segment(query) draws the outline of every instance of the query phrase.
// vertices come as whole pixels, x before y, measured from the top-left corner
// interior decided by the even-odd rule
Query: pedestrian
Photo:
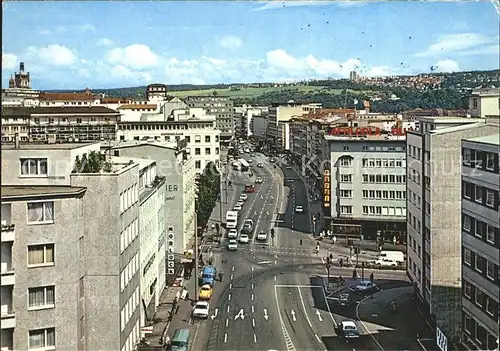
[[[215,225],[213,222],[211,226],[212,230],[213,232],[215,229]]]
[[[342,269],[343,265],[343,260],[344,259],[340,258],[339,263],[339,264]]]
[[[337,240],[336,236],[333,236],[333,244],[335,245]]]
[[[219,281],[222,282],[223,278],[223,272],[219,272]]]

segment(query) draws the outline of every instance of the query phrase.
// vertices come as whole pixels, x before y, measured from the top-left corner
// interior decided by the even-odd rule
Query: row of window
[[[124,192],[120,193],[120,214],[121,214],[127,210],[134,204],[138,201],[139,197],[138,190],[138,185],[136,182],[135,184],[126,189]]]
[[[496,316],[498,312],[498,302],[481,289],[465,279],[463,281],[463,296],[468,300],[474,304],[496,322],[497,320]]]
[[[498,208],[498,191],[482,186],[468,182],[464,181],[462,182],[463,194],[464,198],[475,202],[487,207],[497,210]]]
[[[200,143],[201,141],[201,136],[199,135],[195,135],[195,143]],[[206,135],[204,139],[205,139],[205,143],[210,143],[211,141],[211,137],[210,135]],[[191,141],[191,136],[188,135],[184,137],[189,144]]]
[[[421,176],[420,172],[413,169],[409,167],[408,168],[408,175],[409,179],[413,181],[418,184],[420,184],[421,180]]]
[[[121,290],[119,291],[123,291],[125,288],[130,282],[137,272],[139,271],[140,267],[139,254],[135,254],[133,258],[129,261],[125,268],[121,271],[120,276],[120,286]]]
[[[429,162],[430,160],[430,152],[428,151],[423,151],[422,153],[422,149],[418,147],[411,145],[408,148],[408,156],[409,156],[415,159],[420,160],[426,162]],[[423,156],[423,160],[422,160],[422,156]]]
[[[480,169],[484,171],[490,172],[498,174],[499,170],[499,157],[497,153],[482,151],[473,149],[463,148],[462,153],[463,165]]]
[[[406,199],[406,192],[404,191],[398,191],[376,190],[362,190],[362,197],[366,199]]]
[[[406,167],[406,161],[401,159],[382,159],[378,158],[374,159],[369,159],[363,158],[362,161],[362,167],[364,168],[368,167],[369,168],[397,168]]]
[[[498,278],[498,273],[496,270],[498,269],[498,265],[484,257],[483,257],[476,252],[466,247],[463,247],[463,260],[464,264],[468,266],[475,271],[490,281],[495,282]]]
[[[20,161],[20,174],[23,176],[48,176],[48,167],[47,158],[21,158]]]
[[[498,336],[493,335],[488,332],[483,326],[472,317],[465,312],[463,312],[462,318],[462,322],[463,328],[465,332],[474,342],[478,344],[480,350],[493,350],[498,349],[498,343],[497,345]]]
[[[464,231],[476,237],[486,243],[493,246],[498,247],[500,243],[499,242],[499,237],[500,229],[494,226],[484,222],[480,220],[464,214],[462,220],[462,227]]]
[[[421,272],[420,268],[418,268],[415,262],[410,257],[409,260],[409,265],[410,269],[414,274],[419,282],[421,281]]]
[[[418,258],[421,258],[421,246],[419,245],[417,245],[417,243],[415,239],[411,237],[411,234],[408,239],[408,243],[411,249],[416,253],[417,253]],[[428,257],[427,263],[430,264],[430,257]]]
[[[362,177],[362,182],[365,183],[379,183],[384,184],[388,183],[393,184],[405,184],[406,182],[406,176],[404,175],[385,175],[375,174],[377,175],[369,174],[363,174]]]
[[[410,190],[408,190],[408,199],[410,202],[411,203],[419,209],[421,208],[421,197],[415,193]]]
[[[211,155],[211,148],[205,148],[205,153],[203,154],[207,155]],[[195,148],[195,155],[201,155],[201,148]],[[217,148],[215,148],[215,154],[218,154],[219,153],[219,149]]]
[[[152,122],[130,122],[126,124],[119,124],[118,127],[119,130],[177,130],[200,129],[206,129],[214,127],[214,123],[200,123],[198,122],[194,123],[193,124],[191,120],[189,124],[183,123],[178,124],[172,121],[168,121],[163,124],[152,124]],[[134,124],[139,123],[141,124]]]
[[[134,292],[129,298],[127,302],[121,311],[120,318],[121,330],[123,331],[130,320],[133,314],[140,302],[140,291],[138,286],[134,291]]]
[[[137,320],[137,321],[134,327],[131,331],[124,345],[121,350],[122,351],[134,351],[136,348],[137,343],[140,339],[140,320]]]
[[[396,207],[376,206],[362,206],[362,211],[363,215],[387,216],[396,216],[401,217],[406,216],[406,208],[404,207]]]
[[[123,253],[126,249],[137,237],[139,233],[138,226],[139,224],[137,219],[135,219],[132,223],[125,228],[120,234],[120,253]]]

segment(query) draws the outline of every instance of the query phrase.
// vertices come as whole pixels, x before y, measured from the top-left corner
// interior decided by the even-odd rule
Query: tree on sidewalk
[[[212,161],[206,167],[198,180],[198,197],[196,206],[198,226],[204,228],[207,224],[217,200],[220,195],[220,174]]]

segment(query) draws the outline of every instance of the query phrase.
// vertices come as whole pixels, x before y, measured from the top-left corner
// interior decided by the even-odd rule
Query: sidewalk
[[[357,311],[358,319],[362,321],[363,327],[369,331],[372,335],[384,348],[398,350],[422,350],[421,345],[417,339],[425,339],[433,337],[432,332],[428,327],[416,307],[415,303],[412,299],[413,293],[413,287],[404,287],[385,290],[374,294],[372,299],[369,297],[362,300],[358,306]],[[391,301],[395,301],[397,308],[396,312],[391,311]]]

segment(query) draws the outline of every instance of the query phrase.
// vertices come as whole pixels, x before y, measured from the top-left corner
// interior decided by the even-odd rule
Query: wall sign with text
[[[330,170],[326,169],[325,169],[323,173],[323,198],[324,202],[323,206],[326,207],[330,207],[331,196],[330,181]]]

